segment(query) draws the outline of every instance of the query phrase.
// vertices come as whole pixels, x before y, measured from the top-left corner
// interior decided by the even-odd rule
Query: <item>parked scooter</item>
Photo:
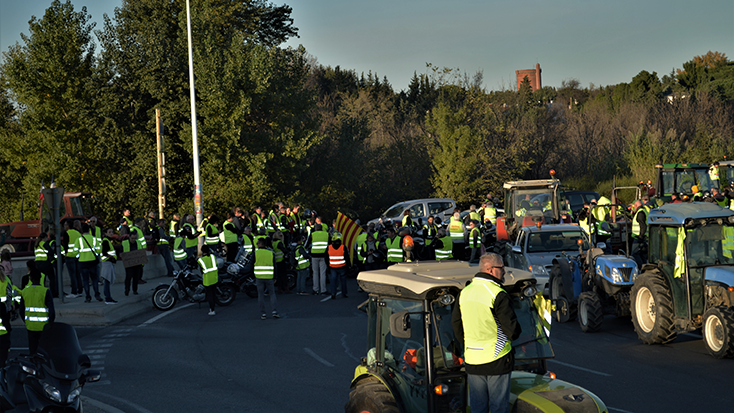
[[[189,262],[181,271],[174,271],[174,278],[170,284],[161,284],[156,288],[152,298],[153,303],[156,308],[162,311],[170,310],[179,299],[186,299],[191,302],[206,302],[206,292],[200,275],[193,273],[193,269]],[[236,298],[236,288],[231,278],[220,270],[219,275],[219,281],[216,285],[215,292],[215,301],[217,305],[224,306],[228,306]]]
[[[80,396],[85,383],[96,382],[101,378],[101,371],[90,369],[91,363],[89,355],[83,354],[74,328],[66,323],[55,322],[47,325],[41,336],[37,353],[31,356],[23,355],[11,359],[3,370],[0,380],[0,410],[5,411],[10,410],[36,412],[83,412]]]

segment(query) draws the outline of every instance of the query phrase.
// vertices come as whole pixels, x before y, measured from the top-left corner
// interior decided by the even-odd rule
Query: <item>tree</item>
[[[64,184],[67,190],[78,190],[84,188],[94,188],[103,176],[97,172],[103,169],[96,153],[97,149],[93,124],[93,109],[90,105],[94,91],[90,86],[94,68],[94,44],[91,38],[93,26],[84,7],[77,13],[70,1],[64,3],[54,0],[41,19],[34,17],[29,21],[29,35],[21,35],[23,45],[17,44],[4,53],[4,62],[1,69],[3,88],[9,92],[10,98],[18,104],[17,116],[20,133],[16,132],[4,135],[8,145],[3,151],[7,167],[23,176],[24,193],[35,194],[42,182],[50,182],[52,176]]]

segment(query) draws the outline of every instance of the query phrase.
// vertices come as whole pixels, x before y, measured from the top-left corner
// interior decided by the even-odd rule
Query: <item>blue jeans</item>
[[[97,263],[93,261],[89,262],[84,262],[78,263],[79,268],[83,281],[83,286],[86,297],[87,300],[91,299],[90,288],[90,279],[92,288],[95,294],[95,298],[100,298],[97,271]]]
[[[472,413],[485,413],[489,411],[493,413],[505,413],[509,412],[510,386],[511,373],[507,373],[499,376],[489,376],[468,374],[469,402],[470,408]]]
[[[273,279],[256,279],[256,284],[258,295],[258,303],[261,314],[266,314],[265,309],[265,302],[264,291],[266,287],[270,297],[270,302],[273,312],[277,312],[276,307],[277,302],[276,297]]]
[[[174,269],[172,263],[172,258],[170,250],[168,244],[159,244],[157,246],[159,254],[163,259],[167,269],[167,276],[172,277]]]
[[[80,283],[78,283],[78,279],[79,275],[78,270],[78,259],[75,257],[66,257],[65,262],[69,275],[70,280],[71,294],[81,294],[82,291]]]
[[[306,282],[310,274],[310,268],[304,268],[306,269],[301,269],[297,270],[297,292],[306,292]]]
[[[342,267],[338,268],[329,268],[330,283],[330,287],[332,296],[336,295],[337,291],[337,281],[340,281],[342,294],[343,296],[347,296],[347,286],[346,267]]]

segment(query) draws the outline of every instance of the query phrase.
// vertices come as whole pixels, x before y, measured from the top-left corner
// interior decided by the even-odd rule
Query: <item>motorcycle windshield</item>
[[[74,377],[78,374],[80,367],[80,359],[82,352],[77,335],[73,327],[64,323],[55,322],[46,326],[41,335],[39,343],[38,352],[46,358],[47,362],[47,368],[52,375],[63,377],[70,375]]]

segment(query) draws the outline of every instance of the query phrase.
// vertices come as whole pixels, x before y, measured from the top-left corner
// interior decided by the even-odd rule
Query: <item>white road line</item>
[[[345,353],[351,358],[357,362],[360,362],[360,359],[352,354],[350,349],[349,348],[346,343],[346,339],[347,335],[343,333],[342,334],[341,343],[343,348],[344,348]]]
[[[304,348],[304,351],[315,359],[328,367],[334,367],[334,365],[326,360],[317,355],[317,354],[310,349],[308,348]]]
[[[141,328],[139,327],[145,327],[150,324],[160,319],[177,311],[194,305],[194,303],[189,303],[189,304],[177,307],[171,310],[162,313],[144,322],[137,327]]]
[[[605,373],[577,366],[571,364],[558,361],[557,360],[549,359],[548,362],[559,364],[564,366],[591,373],[607,377],[611,377],[613,375]]]
[[[632,412],[625,410],[611,407],[607,406],[608,410],[613,411],[621,412],[622,413],[632,413]]]
[[[90,391],[89,393],[96,394],[101,394],[105,397],[116,401],[120,403],[123,403],[129,406],[136,411],[140,413],[154,413],[149,410],[139,405],[122,398],[111,395],[105,392],[94,391]],[[104,407],[106,412],[112,412],[117,413],[122,411],[111,406],[106,405],[103,403],[95,400],[95,401],[89,404],[96,405],[100,405]],[[87,401],[92,401],[88,399]]]

